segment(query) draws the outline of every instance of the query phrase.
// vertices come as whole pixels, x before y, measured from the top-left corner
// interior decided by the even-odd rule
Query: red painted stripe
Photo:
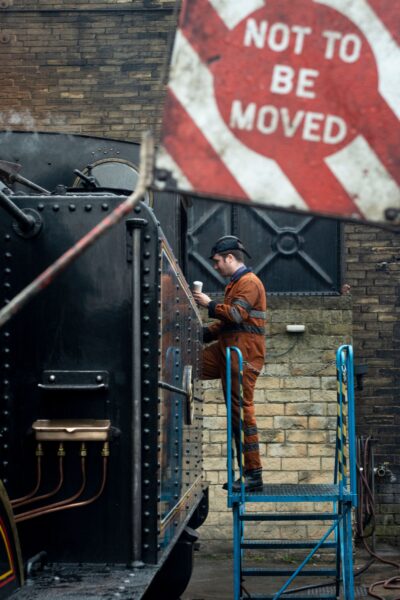
[[[9,553],[11,561],[11,565],[10,566],[13,570],[14,572],[15,568],[15,564],[14,557],[9,537],[7,529],[5,526],[3,519],[0,516],[0,526],[2,527],[8,548]]]
[[[400,169],[399,146],[399,120],[384,100],[378,95],[377,101],[371,112],[365,115],[365,122],[360,126],[360,131],[378,156],[386,169],[400,186]]]
[[[282,169],[307,204],[310,210],[317,213],[343,217],[348,216],[358,217],[362,215],[359,210],[345,190],[328,167],[324,161],[301,165],[298,156],[288,157],[284,164],[280,164]]]
[[[12,574],[6,579],[0,582],[0,588],[4,587],[11,582],[16,579],[15,567],[13,551],[10,542],[7,529],[1,516],[0,519],[0,526],[4,534],[7,550],[7,554],[9,555],[11,562],[10,567],[12,570]]]
[[[166,100],[163,124],[163,144],[172,157],[179,166],[197,192],[212,195],[220,195],[226,197],[240,197],[246,200],[246,194],[227,168],[223,164],[219,155],[214,151],[205,137],[191,119],[171,90],[169,90]]]
[[[224,39],[229,32],[221,18],[211,5],[208,0],[188,0],[184,8],[180,26],[183,32],[204,63],[208,65],[213,63],[223,51],[224,43]]]
[[[368,0],[369,5],[391,34],[396,42],[400,45],[400,8],[398,0]]]
[[[5,586],[16,579],[16,578],[15,574],[11,575],[10,576],[10,577],[0,583],[0,588],[4,587]]]

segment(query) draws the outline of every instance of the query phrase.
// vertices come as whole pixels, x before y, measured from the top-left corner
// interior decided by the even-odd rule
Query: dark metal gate
[[[224,281],[214,269],[208,257],[214,241],[223,235],[234,234],[242,240],[252,257],[248,262],[263,282],[269,293],[311,294],[332,295],[339,293],[340,287],[340,226],[337,221],[309,216],[302,216],[285,212],[268,210],[243,206],[234,206],[224,203],[204,200],[192,203],[188,210],[187,258],[186,274],[189,281],[202,280],[207,293],[219,293],[224,287]]]

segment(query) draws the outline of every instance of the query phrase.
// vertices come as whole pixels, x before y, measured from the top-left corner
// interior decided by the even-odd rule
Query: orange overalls
[[[265,334],[264,327],[266,315],[266,294],[263,284],[256,275],[246,268],[233,276],[230,282],[225,289],[225,296],[223,305],[213,301],[208,306],[209,316],[218,320],[207,328],[205,334],[205,341],[218,340],[205,348],[203,354],[203,379],[221,379],[224,393],[226,392],[226,346],[236,346],[242,351],[244,363],[243,374],[244,443],[244,451],[245,472],[253,471],[260,472],[262,468],[259,450],[259,443],[253,397],[256,380],[264,365],[265,349]],[[239,437],[238,367],[237,354],[232,352],[232,418],[236,445],[238,449]]]

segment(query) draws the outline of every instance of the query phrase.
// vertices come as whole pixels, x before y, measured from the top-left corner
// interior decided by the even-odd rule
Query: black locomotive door
[[[188,211],[188,228],[186,273],[189,281],[203,280],[206,292],[221,292],[225,284],[208,259],[211,247],[215,240],[224,235],[232,234],[239,236],[253,258],[248,262],[263,282],[269,293],[314,294],[338,294],[340,289],[340,224],[333,220],[243,206],[236,206],[206,200],[192,203]]]

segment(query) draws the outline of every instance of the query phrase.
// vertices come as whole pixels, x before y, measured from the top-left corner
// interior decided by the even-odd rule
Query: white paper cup
[[[202,292],[203,282],[201,281],[194,281],[192,285],[192,288],[194,292]]]

